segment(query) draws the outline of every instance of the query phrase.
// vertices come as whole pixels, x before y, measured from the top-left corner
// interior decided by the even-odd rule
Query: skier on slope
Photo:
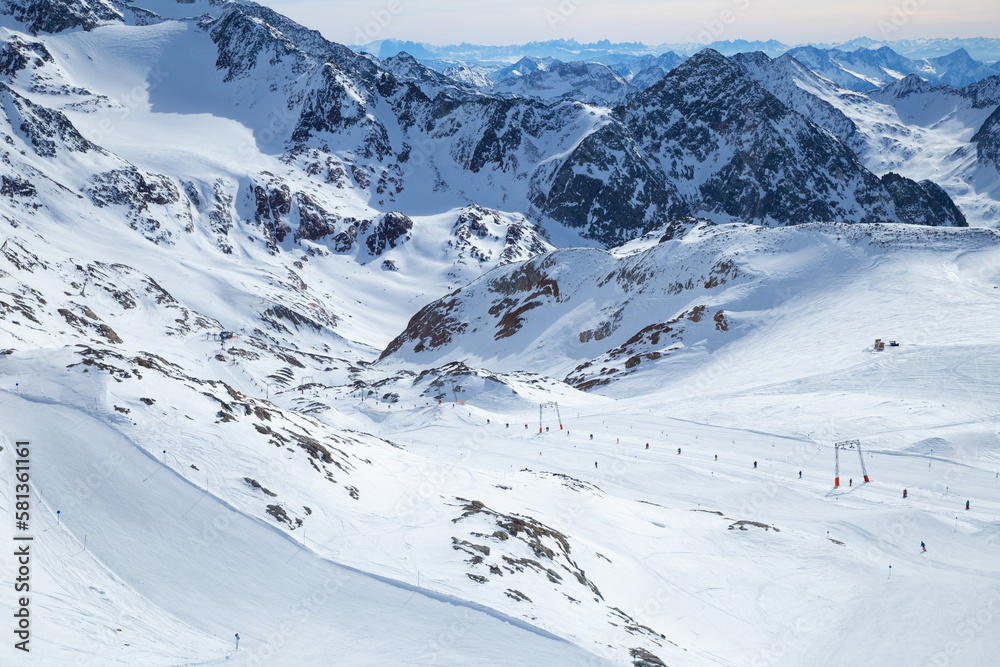
[[[904,487],[903,493],[902,495],[904,499],[907,498],[907,491]]]
[[[922,540],[921,543],[922,552],[926,552],[926,547],[924,542]]]
[[[754,461],[753,466],[754,469],[758,468],[757,467],[757,461]]]
[[[970,502],[968,499],[966,503],[965,509],[968,510],[970,509]]]

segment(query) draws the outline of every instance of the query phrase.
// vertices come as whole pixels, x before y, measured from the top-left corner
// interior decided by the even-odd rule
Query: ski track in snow
[[[33,482],[49,508],[65,508],[59,523],[81,543],[80,534],[88,537],[87,553],[75,556],[93,560],[127,582],[140,596],[190,626],[221,640],[239,631],[243,648],[224,664],[253,664],[254,659],[273,664],[318,664],[332,658],[340,664],[372,664],[410,655],[422,664],[453,664],[470,661],[480,664],[547,664],[561,660],[589,662],[595,658],[554,635],[483,606],[324,561],[271,526],[243,514],[181,478],[146,451],[137,448],[110,427],[81,411],[7,394],[0,403],[6,430],[34,443],[32,460]],[[77,499],[78,484],[93,474],[101,477],[84,503]],[[291,647],[271,654],[268,649],[276,631]],[[335,641],[310,642],[307,638],[320,634],[340,635]],[[111,460],[110,471],[100,467]],[[462,631],[450,632],[452,623]]]

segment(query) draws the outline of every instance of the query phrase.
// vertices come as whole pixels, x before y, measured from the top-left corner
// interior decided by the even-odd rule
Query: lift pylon
[[[871,482],[867,472],[863,456],[861,445],[859,440],[842,441],[835,444],[835,487],[840,487],[839,458],[839,451],[842,449],[855,449],[858,451],[864,482]]]
[[[560,431],[563,427],[557,402],[546,402],[544,403],[540,403],[539,407],[540,411],[539,420],[539,433],[543,433],[543,412],[544,408],[554,408],[558,419]]]

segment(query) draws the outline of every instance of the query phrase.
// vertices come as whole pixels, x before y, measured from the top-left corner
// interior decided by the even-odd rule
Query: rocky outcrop
[[[62,150],[76,152],[101,151],[99,147],[83,137],[76,128],[63,113],[35,104],[12,90],[9,86],[0,83],[0,107],[14,130],[22,136],[38,156],[53,158]]]
[[[663,173],[648,161],[625,125],[619,122],[608,124],[586,137],[560,167],[547,191],[539,191],[533,202],[544,214],[570,227],[581,229],[586,237],[595,239],[610,247],[640,235],[662,221],[689,214],[689,205]]]
[[[111,22],[119,22],[123,20],[121,12],[106,0],[4,0],[0,5],[0,13],[9,15],[23,24],[31,34],[46,33],[58,33],[69,29],[80,28],[89,31],[100,25]]]
[[[389,212],[380,216],[375,222],[372,230],[367,237],[366,246],[370,254],[376,257],[384,253],[387,249],[394,248],[411,238],[411,232],[413,228],[413,221],[407,216],[399,212]]]
[[[984,123],[972,139],[976,146],[979,160],[991,165],[1000,172],[1000,107],[998,107]]]
[[[892,197],[895,205],[898,220],[905,223],[935,226],[968,227],[965,217],[946,193],[936,184],[928,180],[916,182],[891,172],[882,177],[881,181]]]

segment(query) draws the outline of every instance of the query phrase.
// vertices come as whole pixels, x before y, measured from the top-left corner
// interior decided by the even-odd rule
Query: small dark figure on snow
[[[902,494],[904,499],[907,498],[907,491],[908,490],[904,489]]]
[[[849,487],[852,487],[853,485],[853,478],[849,479]]]
[[[595,469],[598,468],[598,464],[595,460]]]
[[[678,448],[677,452],[679,456],[681,453],[681,448]]]
[[[923,552],[926,552],[926,547],[924,542],[922,540],[921,545],[921,547]]]
[[[799,479],[803,478],[802,477],[802,471],[799,471]]]
[[[645,445],[645,449],[648,450],[649,448],[649,443],[646,443]]]
[[[717,453],[715,456],[715,461],[719,460],[718,459]]]
[[[758,468],[757,467],[757,461],[754,461],[753,466],[754,469]]]
[[[967,500],[965,508],[967,510],[971,509],[970,508],[970,501]]]
[[[590,440],[593,440],[593,434],[590,434]]]

